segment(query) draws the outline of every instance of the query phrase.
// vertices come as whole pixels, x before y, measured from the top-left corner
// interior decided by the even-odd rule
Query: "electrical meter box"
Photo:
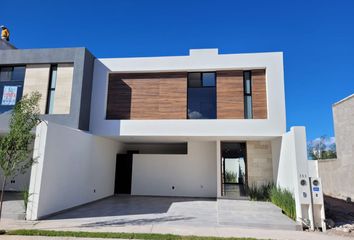
[[[320,228],[323,230],[321,231],[326,231],[325,216],[324,205],[323,192],[321,180],[319,177],[310,177],[310,183],[311,195],[313,214],[313,224],[315,228]]]

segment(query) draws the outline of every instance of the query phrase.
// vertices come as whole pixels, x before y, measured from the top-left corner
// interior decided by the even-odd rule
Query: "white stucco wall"
[[[218,54],[216,50],[207,50],[191,50],[189,56],[158,57],[142,58],[130,58],[96,59],[94,65],[93,86],[91,106],[90,131],[94,134],[104,136],[171,136],[182,137],[186,136],[205,137],[257,137],[280,136],[286,131],[285,112],[285,105],[283,71],[283,57],[282,52],[246,54]],[[106,120],[106,111],[108,80],[108,74],[111,72],[150,72],[207,71],[230,70],[248,70],[251,69],[266,69],[266,78],[268,119],[207,120]]]
[[[281,143],[280,157],[279,158],[277,175],[276,180],[277,187],[278,186],[282,188],[287,189],[292,192],[294,192],[295,185],[294,184],[296,177],[296,162],[294,150],[294,139],[293,134],[292,132],[288,132],[283,135]]]
[[[43,122],[37,129],[34,155],[38,156],[37,163],[33,165],[30,186],[31,197],[27,212],[27,219],[33,220],[59,211],[92,201],[112,195],[114,191],[116,155],[120,150],[120,146],[118,142],[108,139],[92,135],[82,131],[66,127],[52,123],[47,123]]]
[[[146,195],[169,196],[209,197],[216,197],[217,192],[216,167],[216,142],[188,142],[188,155],[172,154],[133,154],[133,161],[132,184],[132,195]],[[173,185],[176,189],[171,189]]]
[[[312,213],[309,180],[309,169],[307,157],[306,136],[305,127],[292,127],[289,132],[285,133],[282,138],[280,156],[279,160],[276,185],[280,187],[288,190],[292,192],[295,200],[297,221],[300,222],[304,219],[312,219]],[[302,186],[300,183],[301,180],[306,180],[306,184]]]

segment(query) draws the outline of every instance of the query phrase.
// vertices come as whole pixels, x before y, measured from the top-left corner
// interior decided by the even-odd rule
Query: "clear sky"
[[[0,6],[0,23],[9,26],[12,43],[19,48],[70,47],[86,46],[96,57],[122,57],[145,56],[187,55],[190,48],[219,48],[219,53],[238,53],[280,51],[284,52],[285,82],[287,117],[287,126],[302,125],[306,126],[308,140],[324,135],[334,136],[331,104],[353,93],[354,93],[354,0],[326,1],[299,0],[295,1],[251,0],[210,1],[206,0],[168,0],[159,1],[155,0],[83,1],[70,0],[48,1],[33,0],[29,1],[3,0]]]

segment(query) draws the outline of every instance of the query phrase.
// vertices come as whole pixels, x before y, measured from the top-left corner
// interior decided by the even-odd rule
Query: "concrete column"
[[[217,167],[216,165],[217,175],[217,196],[218,198],[222,197],[221,188],[221,145],[220,140],[217,140],[216,143],[216,161]]]

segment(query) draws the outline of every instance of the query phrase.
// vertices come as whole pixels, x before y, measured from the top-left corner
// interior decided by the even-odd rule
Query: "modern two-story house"
[[[301,180],[308,181],[309,176],[306,153],[306,136],[304,127],[295,127],[286,133],[285,104],[282,53],[228,54],[219,54],[217,49],[192,49],[187,56],[97,59],[84,48],[66,49],[6,50],[0,51],[1,92],[8,86],[17,85],[16,103],[21,95],[36,90],[42,94],[40,108],[46,121],[37,128],[33,154],[37,160],[27,177],[14,180],[7,184],[7,189],[16,189],[21,184],[28,182],[31,198],[27,210],[27,219],[35,220],[56,212],[116,194],[155,196],[209,197],[216,198],[247,199],[247,187],[273,183],[294,193],[299,221],[311,217],[310,187]],[[4,135],[7,131],[6,118],[12,105],[1,105],[1,130]],[[2,80],[4,75],[12,77]]]

